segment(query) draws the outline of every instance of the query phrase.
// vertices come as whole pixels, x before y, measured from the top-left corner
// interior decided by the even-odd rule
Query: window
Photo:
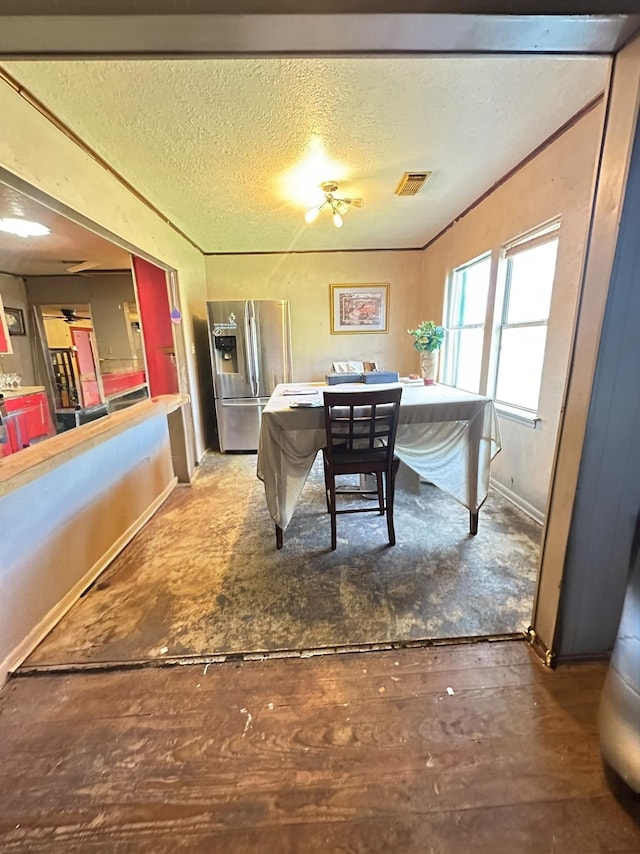
[[[516,414],[531,416],[537,414],[548,321],[557,255],[559,222],[557,222],[505,247],[505,279],[501,310],[496,313],[500,319],[497,335],[497,350],[494,397],[497,404]]]
[[[497,406],[503,413],[535,422],[537,416],[549,314],[554,280],[560,222],[555,220],[503,246],[501,264],[492,271],[492,255],[487,253],[453,270],[447,285],[445,323],[447,333],[443,347],[442,382],[473,393],[485,393],[494,397]]]
[[[480,384],[485,322],[491,265],[491,255],[484,255],[452,271],[448,289],[447,308],[445,323],[447,332],[443,349],[443,381],[448,384],[476,394],[480,389]]]

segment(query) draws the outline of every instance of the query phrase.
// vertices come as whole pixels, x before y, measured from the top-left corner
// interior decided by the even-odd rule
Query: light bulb
[[[305,217],[305,222],[310,223],[314,222],[317,218],[319,213],[320,208],[315,208],[306,212]]]
[[[343,220],[341,214],[336,211],[334,211],[333,216],[333,221],[336,228],[341,228],[343,224]]]

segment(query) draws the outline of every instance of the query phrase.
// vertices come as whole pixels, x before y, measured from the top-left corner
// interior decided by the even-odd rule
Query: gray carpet
[[[420,483],[413,472],[401,465],[396,496],[396,547],[388,547],[385,518],[373,513],[338,517],[338,550],[331,552],[329,518],[326,512],[321,467],[317,461],[286,535],[283,550],[276,551],[273,525],[265,506],[263,487],[255,476],[256,456],[211,454],[206,457],[192,486],[177,488],[160,510],[27,660],[26,665],[127,661],[159,657],[322,647],[383,642],[485,636],[524,631],[530,623],[541,528],[492,490],[480,514],[479,534],[468,534],[468,511],[436,487]]]

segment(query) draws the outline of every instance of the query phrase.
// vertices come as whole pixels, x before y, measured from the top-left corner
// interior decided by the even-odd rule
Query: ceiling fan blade
[[[85,261],[66,268],[68,273],[76,273],[81,272],[85,270],[93,269],[99,266],[99,262],[93,261]]]

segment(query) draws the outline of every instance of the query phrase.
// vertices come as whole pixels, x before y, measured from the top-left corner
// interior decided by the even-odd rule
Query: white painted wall
[[[423,282],[421,314],[429,318],[442,319],[445,283],[450,270],[490,250],[498,253],[505,242],[558,215],[562,220],[539,406],[540,422],[535,429],[505,418],[500,419],[503,449],[492,464],[492,478],[505,489],[514,493],[542,517],[545,510],[573,333],[590,209],[596,159],[602,132],[603,108],[602,104],[585,116],[446,232],[424,252]]]
[[[199,378],[192,343],[206,325],[205,305],[206,297],[204,260],[202,254],[122,185],[119,181],[32,107],[9,85],[0,80],[0,115],[2,119],[2,133],[0,137],[0,166],[164,264],[177,270],[181,309],[185,318],[184,331],[186,350],[185,378],[189,386],[195,434],[196,456],[201,456],[205,449],[198,391]],[[202,381],[208,386],[206,376]]]
[[[35,386],[36,381],[31,346],[31,325],[24,280],[16,276],[0,273],[0,296],[5,307],[22,309],[24,315],[27,336],[11,336],[11,343],[14,353],[0,355],[0,373],[18,373],[22,378],[22,386]]]
[[[352,359],[377,361],[380,368],[394,370],[404,374],[418,370],[419,360],[406,329],[419,322],[421,251],[382,251],[273,255],[211,256],[206,259],[207,281],[207,299],[287,299],[291,303],[293,380],[298,381],[320,381],[331,368],[331,361]],[[330,309],[330,284],[389,283],[389,333],[331,334]]]

